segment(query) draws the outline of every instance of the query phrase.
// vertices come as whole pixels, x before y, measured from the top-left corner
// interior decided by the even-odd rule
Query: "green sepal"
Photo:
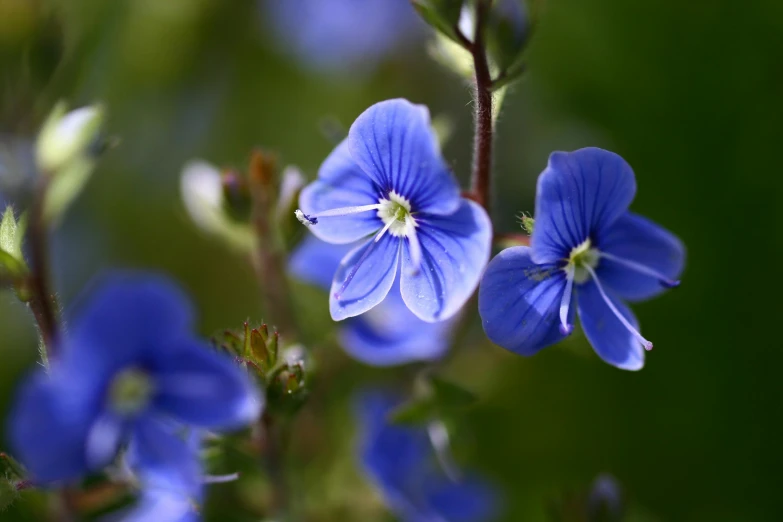
[[[17,501],[19,497],[19,492],[14,481],[5,476],[0,478],[0,513],[1,513],[10,507],[13,503]]]
[[[22,215],[17,221],[13,206],[9,205],[6,208],[0,221],[0,274],[5,274],[13,278],[18,278],[29,272],[29,270],[24,259],[22,251],[22,242],[27,226],[26,216]]]
[[[450,39],[461,44],[461,42],[457,35],[457,28],[463,3],[463,0],[410,0],[413,6],[425,22],[436,30]]]

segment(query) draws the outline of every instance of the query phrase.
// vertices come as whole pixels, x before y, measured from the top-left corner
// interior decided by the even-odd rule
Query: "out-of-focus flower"
[[[601,149],[586,148],[570,153],[556,152],[551,155],[547,167],[538,180],[534,229],[530,247],[515,247],[504,250],[490,262],[482,280],[479,296],[479,309],[485,331],[490,339],[499,345],[522,355],[531,355],[568,335],[573,329],[572,301],[575,294],[583,330],[594,349],[603,360],[619,368],[637,371],[644,365],[644,348],[651,349],[653,344],[640,335],[637,319],[621,300],[636,301],[650,298],[680,283],[676,280],[683,270],[685,255],[684,247],[674,235],[648,220],[627,210],[636,193],[635,176],[629,165],[618,155]]]
[[[498,496],[488,483],[470,474],[457,478],[451,477],[442,469],[427,428],[393,425],[388,422],[388,414],[401,403],[398,398],[381,392],[373,392],[359,398],[359,412],[361,427],[360,458],[366,472],[381,492],[388,506],[405,522],[484,522],[492,519],[498,510]]]
[[[448,319],[458,312],[473,292],[489,257],[491,238],[491,223],[484,209],[474,202],[461,197],[459,186],[441,157],[437,139],[431,128],[428,109],[399,99],[377,103],[361,114],[351,127],[348,138],[339,145],[322,164],[317,179],[302,190],[297,215],[316,236],[330,243],[345,244],[362,241],[344,257],[333,279],[330,295],[330,309],[333,319],[340,320],[364,313],[381,303],[399,278],[402,299],[411,312],[424,321],[433,322]]]
[[[125,462],[131,473],[142,489],[139,498],[134,506],[114,516],[110,516],[106,521],[129,522],[196,522],[201,519],[199,512],[199,505],[204,499],[204,476],[199,454],[202,436],[196,429],[185,434],[180,433],[176,426],[167,426],[168,429],[151,431],[142,429],[137,432],[126,453]]]
[[[123,444],[134,438],[164,442],[169,436],[164,422],[173,420],[186,425],[209,429],[234,429],[245,425],[258,418],[263,404],[255,385],[240,367],[192,334],[193,316],[190,304],[185,295],[167,279],[157,276],[138,274],[119,274],[105,278],[84,303],[81,311],[69,321],[69,332],[51,363],[50,374],[39,369],[22,385],[8,423],[10,442],[19,458],[29,469],[33,479],[42,483],[75,478],[90,470],[100,469],[111,462]]]
[[[423,26],[408,0],[263,0],[260,5],[282,49],[295,57],[307,67],[314,70],[328,72],[343,72],[369,69],[384,58],[418,41],[424,33]]]
[[[233,220],[226,208],[227,204],[225,194],[224,178],[219,170],[209,163],[199,160],[194,160],[187,163],[183,169],[180,184],[181,195],[185,208],[193,222],[204,232],[222,239],[230,246],[242,252],[248,252],[252,250],[255,241],[253,232],[249,224]]]
[[[402,300],[399,284],[395,283],[385,299],[376,307],[361,315],[348,319],[339,329],[339,342],[347,353],[359,361],[376,366],[388,366],[418,361],[437,360],[448,350],[450,332],[454,324],[454,320],[431,323],[421,320],[410,311]],[[311,235],[307,237],[291,256],[289,266],[291,273],[302,280],[328,289],[343,257],[352,249],[353,245],[339,245],[327,243]]]

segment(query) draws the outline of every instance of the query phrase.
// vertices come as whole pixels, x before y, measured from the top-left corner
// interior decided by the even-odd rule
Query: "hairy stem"
[[[493,82],[491,76],[484,39],[484,27],[490,4],[487,0],[479,0],[476,5],[475,30],[474,38],[469,48],[473,58],[475,77],[475,127],[473,169],[471,183],[471,196],[489,212],[490,200],[493,138],[492,97]]]
[[[28,303],[37,323],[46,357],[50,358],[55,355],[60,334],[57,313],[58,307],[55,296],[50,287],[48,231],[44,218],[44,207],[49,181],[47,176],[41,175],[32,203],[30,215],[29,242],[29,250],[32,269],[29,281],[29,286],[31,298]]]

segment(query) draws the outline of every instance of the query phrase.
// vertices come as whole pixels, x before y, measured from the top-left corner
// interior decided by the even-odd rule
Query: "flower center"
[[[393,191],[388,194],[388,199],[382,197],[379,201],[379,207],[377,211],[377,215],[383,222],[387,231],[392,235],[398,237],[409,237],[415,233],[416,223],[412,215],[410,202],[404,197]]]
[[[117,413],[124,416],[133,415],[138,413],[148,406],[151,400],[154,390],[154,384],[150,375],[146,372],[137,368],[131,368],[122,371],[115,376],[110,385],[109,390],[109,398],[110,408]]]
[[[588,238],[583,243],[572,249],[568,260],[568,264],[565,268],[566,272],[573,269],[573,279],[575,283],[580,284],[585,282],[591,278],[590,271],[586,268],[595,269],[598,265],[600,257],[600,252],[596,249],[591,247],[591,242]]]

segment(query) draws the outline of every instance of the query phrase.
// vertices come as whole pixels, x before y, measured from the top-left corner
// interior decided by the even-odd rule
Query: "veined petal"
[[[334,277],[330,293],[330,310],[333,320],[338,321],[361,314],[374,307],[386,297],[396,277],[399,262],[400,238],[385,233],[378,241],[370,240],[351,251],[342,261]]]
[[[420,266],[415,266],[407,240],[402,261],[401,288],[403,299],[410,310],[424,321],[433,322],[448,319],[458,312],[473,293],[490,256],[492,226],[485,210],[475,202],[463,199],[457,212],[447,216],[427,215],[417,217],[418,226],[416,230],[421,248],[422,257]]]
[[[384,301],[374,308],[348,321],[339,333],[340,343],[346,352],[357,360],[373,366],[391,366],[417,361],[437,360],[448,350],[449,330],[453,325],[453,321],[445,321],[434,323],[423,322],[410,311],[402,299],[399,284],[395,284]]]
[[[227,357],[211,349],[204,343],[194,340],[181,340],[156,359],[152,370],[156,388],[153,405],[156,410],[167,414],[181,422],[208,429],[231,429],[243,427],[257,419],[263,407],[263,400],[256,386],[242,368]]]
[[[505,249],[490,262],[484,274],[479,291],[479,311],[486,335],[496,344],[521,355],[533,355],[541,349],[566,337],[559,330],[559,309],[566,282],[565,272],[554,265],[538,265],[532,261],[530,247],[519,246]]]
[[[631,370],[638,370],[643,367],[645,356],[643,347],[637,339],[621,322],[614,314],[602,298],[594,281],[590,281],[577,287],[577,299],[580,319],[584,333],[595,351],[605,362],[622,369]],[[631,310],[619,300],[610,295],[609,297],[614,305],[632,326],[638,330],[638,322]]]
[[[572,249],[602,233],[626,211],[634,197],[636,189],[634,173],[628,164],[617,154],[598,148],[584,148],[570,153],[556,152],[551,155],[547,167],[538,179],[535,216],[535,226],[531,241],[533,259],[538,263],[553,263],[568,257]]]
[[[370,107],[356,119],[350,130],[348,139],[351,155],[364,172],[387,194],[393,191],[409,200],[414,211],[435,214],[451,214],[460,206],[459,186],[441,157],[437,139],[431,128],[428,108],[421,105],[415,105],[404,99],[395,99],[378,103]]]
[[[84,297],[84,306],[78,309],[70,321],[71,329],[64,345],[62,365],[80,373],[74,379],[79,379],[88,374],[91,380],[108,379],[114,371],[127,365],[136,365],[159,352],[161,348],[187,334],[193,326],[193,310],[187,297],[179,287],[163,276],[129,272],[111,274],[99,279],[95,286],[95,290]]]
[[[69,394],[67,383],[56,373],[50,376],[38,370],[19,390],[8,424],[8,438],[14,453],[29,471],[33,480],[42,483],[74,479],[90,470],[86,449],[87,440],[91,429],[100,414],[99,405],[90,394]],[[107,464],[113,455],[109,455],[103,464]]]
[[[319,170],[318,179],[308,185],[301,191],[299,201],[301,210],[307,215],[316,214],[334,209],[375,204],[385,195],[367,174],[362,171],[352,159],[348,149],[348,140],[346,139],[336,147],[326,159]],[[320,218],[318,223],[309,227],[316,236],[330,243],[350,243],[379,230],[383,225],[375,210],[345,215]]]
[[[290,273],[300,280],[328,289],[331,285],[334,275],[338,268],[341,260],[357,245],[348,245],[328,243],[312,235],[308,235],[290,256],[288,265]]]
[[[618,258],[646,267],[670,280],[678,279],[683,269],[685,260],[685,248],[681,241],[671,233],[646,218],[627,211],[598,238],[598,249]],[[602,258],[596,270],[604,285],[614,291],[618,297],[631,301],[648,299],[660,293],[666,289],[658,277],[635,270],[628,265],[609,258]]]

